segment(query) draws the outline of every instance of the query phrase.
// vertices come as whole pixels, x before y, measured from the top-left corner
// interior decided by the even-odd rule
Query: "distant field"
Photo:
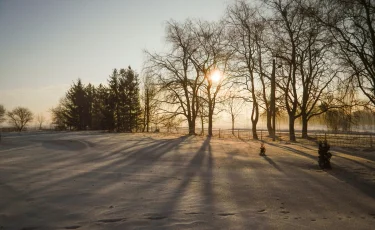
[[[365,149],[375,149],[375,136],[371,133],[356,132],[344,133],[337,133],[318,131],[311,131],[309,134],[310,140],[301,139],[301,132],[296,132],[297,142],[309,145],[317,145],[317,141],[322,141],[326,139],[331,145],[333,147],[343,147]],[[239,139],[248,141],[254,139],[251,130],[245,129],[235,129],[233,133],[231,129],[213,129],[213,137],[227,139]],[[42,131],[13,132],[2,132],[3,137],[12,136],[32,135],[49,134],[47,133],[54,134],[69,132],[70,131],[61,131],[46,130]],[[161,129],[159,133],[161,135],[188,135],[188,128],[178,128],[176,129]],[[278,131],[276,141],[280,142],[280,141],[284,142],[289,140],[289,135],[287,131]],[[259,140],[270,141],[273,139],[268,136],[267,130],[260,130],[257,132]],[[103,131],[89,131],[92,133],[106,133]],[[201,129],[197,128],[196,132],[199,136],[201,133]],[[207,135],[207,131],[206,129],[202,135]]]
[[[358,132],[342,133],[338,133],[319,131],[315,130],[309,132],[310,139],[308,140],[301,139],[301,132],[297,131],[296,133],[297,141],[304,144],[313,145],[317,145],[317,141],[326,140],[333,146],[339,147],[360,148],[375,148],[375,136],[371,133]],[[230,139],[234,139],[238,138],[244,140],[252,140],[253,138],[252,131],[248,129],[235,129],[233,133],[231,129],[213,129],[213,136],[219,138]],[[163,129],[159,130],[163,133],[176,134],[183,135],[188,134],[188,128],[178,128],[169,130]],[[289,140],[289,133],[286,131],[276,131],[277,141],[281,141],[284,142]],[[259,130],[257,133],[259,139],[261,140],[270,141],[271,139],[268,134],[268,130]],[[201,134],[201,129],[197,128],[196,131],[197,134]],[[204,130],[204,134],[207,134],[207,130]]]
[[[375,162],[374,151],[352,151],[346,148],[333,148],[332,171],[321,171],[317,164],[317,147],[299,143],[291,144],[284,142],[266,142],[266,157],[259,157],[260,142],[246,140],[160,134],[115,134],[95,132],[54,132],[5,136],[0,144],[0,229],[223,229],[372,229],[375,223]]]

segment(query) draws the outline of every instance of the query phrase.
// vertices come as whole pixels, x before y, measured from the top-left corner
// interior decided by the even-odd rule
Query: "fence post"
[[[221,129],[219,127],[219,139],[221,136]]]
[[[240,138],[239,133],[239,129],[237,130],[238,132],[238,138]]]
[[[262,139],[262,129],[261,131],[261,141]]]

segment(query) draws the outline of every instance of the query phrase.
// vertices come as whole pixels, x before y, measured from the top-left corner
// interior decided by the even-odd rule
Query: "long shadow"
[[[99,173],[103,171],[109,171],[121,173],[125,169],[129,168],[129,166],[133,166],[137,165],[137,168],[133,167],[130,175],[134,174],[138,171],[145,167],[151,166],[152,164],[156,163],[159,158],[165,154],[173,149],[178,143],[183,142],[186,138],[178,138],[180,139],[175,139],[156,142],[144,148],[139,149],[128,152],[124,152],[124,156],[121,156],[117,159],[112,162],[88,171],[79,172],[70,176],[61,179],[48,184],[42,188],[32,191],[37,192],[41,190],[50,188],[58,185],[64,183],[75,180],[78,178],[88,176],[91,174]],[[101,178],[98,178],[98,184],[102,184],[105,185],[105,180],[101,180]],[[144,164],[144,160],[150,163],[148,164]],[[78,161],[76,164],[77,165],[81,164]],[[73,165],[69,167],[75,167]]]
[[[341,158],[345,160],[347,160],[354,163],[364,167],[370,170],[375,170],[375,168],[364,164],[355,160],[342,156],[336,155],[333,157]]]
[[[180,138],[174,139],[169,139],[161,141],[156,141],[156,143],[150,146],[145,147],[140,150],[135,149],[135,150],[125,152],[125,153],[122,157],[122,159],[114,163],[122,168],[127,166],[134,165],[144,165],[143,162],[151,162],[150,165],[155,164],[157,160],[167,153],[177,148],[184,141],[189,138],[189,136],[185,136]],[[126,161],[126,165],[122,165],[125,163]]]
[[[45,174],[49,172],[54,169],[62,169],[69,166],[64,166],[61,164],[65,162],[71,166],[73,165],[69,162],[76,164],[76,159],[79,158],[71,153],[58,151],[48,152],[50,151],[44,152],[38,149],[38,154],[33,153],[37,150],[28,151],[30,150],[22,150],[26,152],[19,153],[15,156],[9,155],[11,162],[6,165],[12,167],[21,169],[20,171],[23,175],[17,176],[16,180],[21,180],[28,177],[30,178],[37,179],[40,175],[45,176]],[[56,163],[60,165],[56,168],[52,167],[56,167]],[[42,167],[39,162],[43,162]],[[28,172],[25,174],[24,172]],[[19,155],[19,157],[16,156]]]
[[[212,179],[213,181],[213,172],[214,162],[212,154],[211,137],[207,137],[206,141],[203,143],[204,151],[208,150],[208,156],[207,163],[206,167],[201,168],[203,169],[200,174],[200,180],[203,181],[202,192],[203,197],[204,195],[205,204],[207,208],[206,212],[211,213],[215,213],[215,209],[214,205],[216,204],[216,195],[214,192]],[[214,226],[217,227],[221,227],[219,226]],[[220,226],[223,227],[225,226]]]
[[[372,183],[365,180],[356,174],[340,166],[331,162],[333,170],[330,170],[326,172],[329,173],[329,174],[341,180],[346,182],[352,186],[356,188],[365,194],[373,198],[375,198],[375,184]],[[317,157],[311,155],[295,149],[285,146],[278,146],[271,143],[267,143],[269,144],[298,154],[299,155],[312,159],[315,161],[317,160]]]
[[[276,169],[281,172],[284,172],[272,159],[267,156],[263,156],[264,159],[271,165]]]
[[[350,151],[346,149],[340,148],[331,148],[331,150],[344,154],[346,154],[352,156],[358,157],[368,160],[375,161],[375,154],[371,154],[371,155],[366,152],[367,153],[362,154],[358,153],[360,151],[356,150],[352,150]]]
[[[210,141],[211,140],[208,136],[206,139],[190,161],[185,170],[182,176],[182,180],[179,184],[174,190],[171,196],[161,206],[159,211],[161,215],[167,215],[175,212],[176,207],[178,202],[184,195],[188,187],[192,183],[193,178],[200,175],[200,180],[203,184],[202,187],[202,191],[204,198],[205,202],[204,206],[209,207],[212,211],[212,195],[213,197],[211,179],[212,181],[212,171],[213,163],[211,154]],[[186,215],[205,214],[197,210],[186,210]],[[206,166],[203,165],[206,158],[208,162]]]
[[[36,187],[27,193],[31,197],[38,194],[42,190],[47,193],[50,188],[58,189],[62,186],[66,186],[69,182],[69,191],[79,190],[79,188],[84,188],[90,181],[95,180],[95,188],[93,188],[93,192],[103,187],[114,184],[118,180],[124,180],[124,175],[122,178],[114,179],[112,175],[100,173],[100,171],[107,170],[120,173],[126,168],[130,166],[137,166],[137,168],[132,167],[129,175],[125,175],[125,177],[133,175],[143,168],[149,167],[150,166],[158,161],[160,157],[177,147],[189,137],[181,137],[183,138],[169,139],[161,141],[156,141],[149,143],[146,147],[139,149],[134,149],[131,151],[127,151],[125,146],[123,151],[118,151],[119,159],[104,165],[82,173],[75,173],[64,178],[55,180],[50,183]],[[56,199],[52,197],[46,199],[52,201],[49,206],[57,205],[60,201],[57,198],[61,195],[55,194],[54,196],[58,196]],[[201,161],[197,155],[191,162],[192,166],[199,165]],[[71,182],[81,178],[88,182],[83,184],[77,183],[72,186]],[[58,154],[53,154],[53,157],[51,154],[51,161],[58,158]],[[66,167],[62,173],[65,174],[69,171],[69,167]],[[72,167],[80,165],[79,161],[70,166]],[[44,174],[45,181],[48,181],[48,175]],[[2,206],[2,210],[6,210],[8,205]],[[37,181],[43,181],[42,177]],[[85,180],[86,175],[89,179]],[[144,164],[146,160],[148,164]],[[161,178],[165,180],[167,178]]]
[[[286,146],[282,146],[271,143],[272,142],[267,142],[267,144],[268,144],[275,147],[290,151],[299,155],[312,159],[312,160],[316,160],[317,159],[317,155],[316,157],[299,150]]]
[[[3,196],[7,197],[6,193],[11,194],[11,199],[3,199],[0,203],[0,213],[3,213],[5,218],[2,218],[0,229],[63,229],[67,229],[71,226],[66,224],[66,220],[62,220],[61,217],[65,216],[71,212],[68,207],[56,206],[48,202],[35,202],[31,194],[24,191],[24,188],[15,188],[6,184],[0,184],[0,188]],[[71,221],[81,220],[85,217],[77,213],[69,220]],[[7,209],[12,206],[11,210]]]
[[[264,186],[268,184],[269,187],[271,183],[265,183],[265,180],[269,179],[264,173],[265,168],[263,163],[259,160],[250,158],[244,161],[242,160],[232,158],[230,163],[228,166],[232,169],[226,172],[228,192],[230,192],[230,201],[234,203],[228,206],[231,207],[235,206],[225,214],[236,216],[242,220],[240,223],[240,229],[251,229],[255,226],[261,226],[264,228],[270,228],[265,215],[264,212],[268,212],[265,198],[268,194],[264,193],[259,193],[259,186]],[[229,155],[242,155],[239,150],[226,153]],[[280,169],[272,160],[268,158],[270,164],[278,169]],[[243,172],[241,167],[242,165],[250,169]],[[271,193],[275,189],[270,189]],[[249,216],[253,217],[257,218],[249,218]],[[257,159],[258,155],[256,155]]]
[[[29,140],[25,140],[17,138],[2,138],[1,142],[0,143],[0,154],[8,153],[11,151],[19,149],[27,149],[27,147],[31,147],[36,144],[35,143]]]
[[[153,181],[154,185],[165,180],[174,179],[182,180],[181,184],[183,188],[188,185],[192,181],[193,177],[198,176],[198,172],[200,172],[200,175],[203,176],[202,171],[204,169],[208,169],[212,168],[212,159],[210,151],[209,154],[209,161],[208,165],[211,165],[211,166],[202,168],[203,162],[206,157],[207,152],[205,152],[207,148],[211,151],[209,143],[210,138],[208,136],[196,153],[193,158],[189,157],[189,164],[186,166],[180,163],[178,163],[187,159],[186,157],[173,157],[171,160],[174,162],[172,167],[176,167],[176,172],[172,172],[167,176],[160,177],[159,179]],[[139,186],[138,189],[146,189],[147,185],[143,186]],[[188,141],[183,144],[192,144]],[[181,171],[182,166],[186,170]],[[207,180],[202,179],[203,182]],[[194,142],[197,141],[193,139]],[[176,156],[180,154],[176,154]],[[184,178],[183,180],[180,178]]]
[[[43,141],[42,143],[42,146],[47,149],[58,150],[65,150],[74,151],[82,151],[82,150],[87,148],[87,147],[83,142],[75,140],[51,140],[47,141]]]
[[[52,165],[44,169],[42,167],[38,169],[36,166],[32,166],[26,169],[31,171],[36,168],[36,172],[30,172],[26,174],[22,177],[16,179],[23,179],[29,177],[35,179],[40,176],[45,176],[45,174],[51,171],[51,167],[56,163],[61,163],[54,169],[63,170],[67,170],[74,169],[78,165],[89,163],[92,163],[100,161],[104,161],[111,155],[120,153],[134,146],[122,145],[121,147],[116,149],[108,154],[103,154],[100,156],[93,156],[93,154],[76,154],[75,152],[71,153],[68,152],[64,149],[58,149],[62,151],[56,152],[47,152],[47,154],[43,153],[33,157],[31,160],[28,160],[28,165],[33,165],[38,162],[43,161],[45,166]],[[140,145],[137,141],[136,145]],[[62,165],[63,162],[67,162]],[[149,144],[148,142],[144,144]]]
[[[16,154],[21,156],[13,161],[12,160],[12,165],[24,164],[27,160],[27,165],[24,169],[29,171],[28,174],[25,174],[25,177],[30,177],[35,178],[48,172],[51,171],[51,167],[57,167],[56,169],[68,169],[77,165],[97,160],[103,160],[108,156],[102,156],[93,158],[93,154],[88,154],[93,144],[86,140],[83,141],[74,139],[64,140],[66,139],[53,139],[49,138],[43,139],[37,138],[28,140],[35,143],[41,143],[43,147],[47,150],[51,149],[55,151],[38,152],[38,154],[34,154],[34,152],[29,152],[29,150],[23,150],[19,153]],[[34,165],[42,161],[43,163],[43,167],[37,168],[39,167]],[[73,151],[81,151],[85,150],[87,151],[82,153],[72,152]],[[23,179],[20,177],[16,179]],[[14,153],[9,154],[13,155]],[[58,166],[55,165],[58,163]]]
[[[368,196],[374,199],[375,199],[375,192],[374,194],[375,188],[375,184],[363,179],[363,177],[362,176],[345,169],[331,162],[333,170],[330,170],[326,172],[329,173],[329,174],[343,181],[344,181],[353,187],[357,189]]]
[[[82,189],[82,186],[86,187],[90,186],[92,181],[95,180],[95,187],[92,188],[94,194],[99,188],[110,186],[116,183],[120,180],[120,178],[114,179],[113,174],[103,173],[99,172],[102,170],[106,170],[108,169],[112,171],[114,170],[113,167],[115,164],[111,165],[106,165],[98,169],[81,173],[77,173],[62,179],[57,180],[47,184],[35,189],[32,189],[27,193],[31,196],[39,194],[39,192],[47,193],[48,194],[51,187],[51,193],[55,188],[60,188],[66,186],[69,182],[69,190],[72,191]],[[155,153],[155,147],[159,147],[164,146],[163,151],[159,152],[164,154],[184,140],[184,138],[180,138],[182,139],[164,141],[161,143],[157,143],[148,147],[154,148],[154,152],[146,152],[150,154]],[[57,194],[52,197],[48,199],[51,204],[55,203],[59,203],[61,199],[57,198],[61,196],[65,198],[68,194]],[[77,184],[75,188],[71,187],[71,183],[76,180],[78,180],[81,178],[86,178],[84,184]],[[46,181],[48,181],[48,175],[44,175]],[[142,149],[136,152],[140,152],[142,155]],[[132,170],[133,175],[136,170]],[[167,141],[172,142],[168,145]],[[158,153],[158,157],[159,156],[163,155]],[[145,168],[149,165],[144,165]],[[38,181],[42,181],[43,177],[42,179]],[[5,209],[7,207],[2,207]]]

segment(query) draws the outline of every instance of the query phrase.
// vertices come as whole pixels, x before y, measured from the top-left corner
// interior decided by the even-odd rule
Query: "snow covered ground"
[[[375,222],[375,152],[365,152],[334,149],[332,161],[333,170],[326,172],[318,169],[316,147],[296,144],[266,143],[266,157],[258,156],[260,143],[201,137],[164,136],[160,134],[110,134],[90,132],[66,132],[6,136],[0,144],[0,229],[149,229],[373,229]]]

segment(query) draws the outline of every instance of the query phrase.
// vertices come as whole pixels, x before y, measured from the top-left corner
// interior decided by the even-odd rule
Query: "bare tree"
[[[208,123],[208,106],[207,101],[204,97],[203,89],[202,88],[199,92],[198,103],[200,104],[199,111],[199,116],[201,124],[201,131],[200,135],[204,136],[204,124],[207,123]]]
[[[317,1],[293,0],[264,0],[271,8],[274,12],[274,17],[270,22],[272,28],[275,41],[273,45],[273,54],[277,59],[278,65],[282,66],[277,71],[277,87],[282,90],[282,94],[284,98],[284,103],[289,119],[289,140],[296,141],[294,124],[297,118],[302,118],[302,137],[307,139],[308,122],[312,117],[320,115],[330,109],[338,106],[336,98],[332,97],[335,88],[331,86],[340,83],[340,79],[338,79],[338,66],[334,58],[333,38],[324,27],[322,27],[312,15],[321,10]]]
[[[163,98],[158,100],[164,104],[169,104],[168,109],[162,109],[164,113],[168,114],[171,119],[177,116],[184,116],[187,121],[190,135],[195,134],[195,123],[199,112],[198,91],[203,82],[204,78],[195,70],[191,62],[190,55],[196,50],[196,46],[192,29],[193,25],[191,21],[187,20],[184,24],[180,24],[174,21],[170,21],[167,26],[167,41],[170,46],[169,52],[165,54],[153,54],[146,51],[146,54],[148,58],[145,69],[148,74],[157,77],[157,84],[163,94]]]
[[[282,89],[283,93],[285,107],[289,118],[289,137],[290,141],[296,141],[295,132],[295,119],[298,118],[297,112],[298,106],[298,101],[300,86],[298,79],[298,55],[299,39],[301,35],[305,19],[304,15],[299,11],[299,5],[296,0],[266,0],[266,2],[274,12],[274,18],[270,25],[272,26],[273,36],[275,41],[274,44],[273,53],[278,59],[278,63],[282,63],[283,68],[278,71],[278,79],[277,84],[278,88]]]
[[[163,117],[163,115],[160,119],[160,123],[166,128],[168,133],[170,133],[174,128],[177,132],[179,126],[180,126],[184,119],[176,117],[171,118],[167,116]]]
[[[224,103],[225,109],[230,115],[231,116],[232,128],[232,134],[235,135],[234,132],[235,120],[241,112],[243,108],[244,102],[245,102],[241,96],[237,95],[231,91],[230,90],[229,95],[226,96],[226,99]]]
[[[7,115],[9,119],[9,121],[18,131],[22,131],[27,124],[28,123],[33,120],[33,115],[31,111],[27,108],[21,107],[17,107],[11,111],[7,112]]]
[[[45,117],[41,114],[38,114],[36,118],[37,123],[38,123],[40,131],[42,128],[42,126],[45,121]]]
[[[257,8],[251,7],[250,4],[244,1],[238,1],[233,5],[228,7],[227,12],[227,23],[229,30],[230,49],[232,49],[234,53],[232,60],[234,64],[231,67],[233,73],[246,88],[250,92],[252,107],[251,117],[253,138],[258,140],[257,131],[257,125],[259,118],[260,102],[262,99],[267,116],[267,127],[271,136],[272,131],[270,105],[267,93],[268,77],[265,70],[265,59],[267,55],[266,47],[264,44],[264,39],[266,24],[264,19],[260,15]],[[259,87],[258,82],[260,82],[261,87]]]
[[[55,107],[50,109],[52,124],[55,125],[56,128],[60,130],[66,130],[67,118],[65,114],[65,108],[64,104],[66,103],[65,100],[66,100],[65,98],[61,98],[59,101],[59,104]]]
[[[336,42],[339,51],[337,55],[341,60],[342,67],[348,67],[352,78],[366,97],[375,105],[375,19],[375,2],[372,0],[337,0],[329,1],[319,0],[321,12],[310,11],[319,21],[322,25],[326,26],[333,36]]]
[[[220,104],[220,92],[221,88],[226,86],[230,81],[230,77],[225,75],[227,71],[228,64],[231,54],[226,48],[227,44],[224,23],[213,23],[197,21],[193,30],[195,44],[197,44],[196,49],[190,53],[189,58],[193,64],[197,73],[206,81],[202,82],[205,90],[203,91],[205,95],[201,98],[206,101],[208,108],[208,135],[212,137],[213,122],[213,118],[215,114],[215,108],[218,102]]]
[[[6,120],[5,117],[6,111],[3,105],[0,104],[0,124]]]
[[[160,105],[159,100],[157,100],[157,95],[158,91],[157,86],[154,79],[153,80],[153,76],[147,75],[147,73],[146,73],[144,78],[143,79],[143,95],[142,97],[144,106],[143,107],[143,132],[149,132],[150,130],[150,125],[156,118],[156,114],[158,109]]]
[[[339,102],[340,98],[333,97],[337,85],[341,84],[341,79],[338,78],[339,74],[339,68],[335,61],[333,37],[329,34],[327,30],[318,23],[310,14],[311,11],[318,12],[320,8],[316,1],[300,1],[300,10],[305,22],[302,26],[298,41],[297,54],[298,73],[300,76],[299,80],[301,87],[301,95],[298,102],[299,108],[299,113],[296,117],[301,116],[302,124],[302,138],[308,138],[308,122],[312,117],[317,116],[328,111],[328,110],[342,106]]]

